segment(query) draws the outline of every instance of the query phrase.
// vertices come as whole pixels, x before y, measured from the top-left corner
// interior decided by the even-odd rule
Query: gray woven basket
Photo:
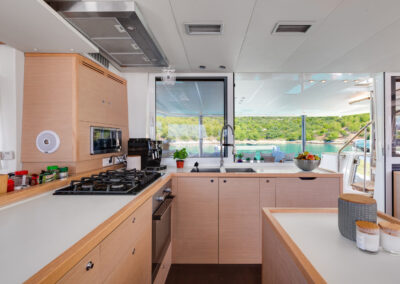
[[[377,206],[376,202],[372,204],[364,204],[352,202],[343,199],[339,197],[338,202],[338,225],[340,233],[345,237],[351,240],[356,241],[356,227],[355,222],[359,220],[363,221],[367,221],[376,223],[377,219]]]

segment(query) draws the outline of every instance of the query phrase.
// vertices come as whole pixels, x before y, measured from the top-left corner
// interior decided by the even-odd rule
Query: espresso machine
[[[141,169],[143,170],[158,171],[166,169],[166,165],[161,165],[162,153],[162,141],[158,141],[147,138],[131,138],[128,142],[128,156],[141,156]]]

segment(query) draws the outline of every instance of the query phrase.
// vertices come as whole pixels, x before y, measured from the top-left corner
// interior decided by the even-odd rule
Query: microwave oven
[[[122,133],[121,129],[113,128],[109,128],[90,126],[90,153],[93,155],[97,154],[112,153],[120,152],[122,149]]]

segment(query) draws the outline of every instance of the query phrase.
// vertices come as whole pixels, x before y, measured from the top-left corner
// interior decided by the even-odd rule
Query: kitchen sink
[[[250,168],[227,168],[224,170],[228,173],[236,173],[234,172],[241,173],[250,173],[257,172],[254,169]]]
[[[218,172],[218,173],[220,172],[220,168],[200,168],[196,169],[198,168],[194,168],[190,171],[193,172]]]

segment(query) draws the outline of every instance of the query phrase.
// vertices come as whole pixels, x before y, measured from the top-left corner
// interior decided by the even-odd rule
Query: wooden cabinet
[[[276,178],[261,178],[259,179],[260,183],[260,210],[265,207],[276,207]]]
[[[174,201],[172,254],[173,263],[218,263],[218,179],[202,177],[201,178],[183,177],[177,179],[177,184],[176,197]]]
[[[98,126],[122,129],[123,145],[127,144],[128,136],[128,122],[127,89],[126,81],[122,78],[84,57],[76,54],[33,54],[25,53],[24,93],[22,137],[24,142],[21,149],[21,158],[24,168],[30,171],[37,172],[49,165],[55,163],[61,166],[68,166],[71,174],[102,168],[102,158],[111,156],[116,154],[90,155],[90,126]],[[60,146],[58,150],[52,153],[42,153],[36,147],[36,137],[42,130],[52,130],[60,136]],[[125,147],[121,155],[127,152]]]
[[[219,178],[219,263],[261,263],[260,240],[260,190],[258,178]]]
[[[98,245],[77,264],[57,282],[62,284],[67,283],[76,284],[83,283],[81,284],[92,283],[100,283],[101,281],[100,253],[100,249]]]
[[[312,208],[319,207],[321,208],[338,207],[338,199],[340,192],[340,178],[327,178],[278,178],[276,185],[276,207],[289,207]]]
[[[152,269],[151,249],[152,235],[152,200],[151,198],[141,206],[109,235],[94,249],[87,255],[60,280],[59,283],[133,283],[150,284],[152,279],[151,277]]]
[[[163,284],[165,283],[171,266],[172,258],[172,251],[171,244],[170,244],[166,252],[163,260],[160,267],[156,277],[154,280],[153,284]]]

